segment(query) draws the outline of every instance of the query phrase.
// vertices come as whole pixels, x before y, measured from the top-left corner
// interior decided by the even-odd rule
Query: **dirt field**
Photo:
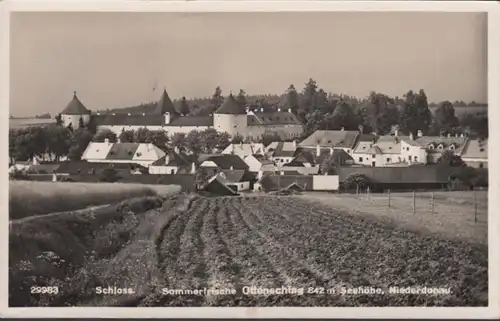
[[[177,195],[155,205],[142,214],[126,205],[121,207],[122,220],[115,218],[107,224],[91,222],[105,214],[92,213],[69,220],[43,224],[45,233],[36,237],[28,233],[39,225],[18,224],[11,230],[11,248],[16,248],[17,257],[11,259],[10,305],[81,306],[406,306],[487,306],[487,247],[446,240],[390,227],[371,219],[346,214],[318,202],[313,204],[295,197],[225,197],[211,198],[189,195]],[[40,264],[47,261],[48,255],[52,263],[45,265],[44,275],[60,288],[58,295],[27,298],[23,289],[29,288],[40,275]],[[388,287],[429,287],[450,288],[450,294],[391,294]],[[236,295],[169,295],[166,289],[193,290],[202,288],[217,289],[235,289]],[[304,294],[246,295],[241,291],[247,286],[304,290]],[[133,293],[122,295],[96,295],[97,286],[131,289]],[[342,289],[359,287],[379,288],[384,294],[341,294]],[[65,238],[65,246],[48,242],[51,237]],[[51,228],[67,232],[66,236],[51,232]],[[40,258],[33,253],[52,253]],[[87,229],[77,227],[85,222]]]
[[[407,229],[431,233],[442,237],[487,245],[488,236],[488,209],[488,196],[487,191],[476,191],[474,196],[470,191],[461,192],[434,192],[434,203],[432,199],[432,192],[415,192],[415,214],[413,210],[413,193],[392,193],[389,200],[389,194],[356,195],[350,194],[310,193],[299,196],[303,199],[314,202],[319,201],[334,208],[345,210],[351,214],[366,217],[374,217],[384,222]],[[476,222],[474,215],[476,211]]]
[[[179,186],[157,185],[127,184],[99,183],[79,183],[24,181],[11,181],[9,183],[9,215],[10,219],[17,219],[30,216],[81,209],[85,207],[112,203],[124,200],[129,198],[142,196],[165,195],[181,191]]]

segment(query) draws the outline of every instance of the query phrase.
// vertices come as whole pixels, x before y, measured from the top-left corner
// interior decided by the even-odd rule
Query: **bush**
[[[99,181],[104,182],[117,182],[120,178],[117,171],[113,168],[105,168],[107,169],[103,169],[100,174]]]

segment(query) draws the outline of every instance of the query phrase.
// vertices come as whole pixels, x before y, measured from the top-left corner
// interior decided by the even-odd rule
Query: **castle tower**
[[[158,115],[162,115],[164,117],[164,121],[165,125],[167,125],[174,119],[180,116],[180,115],[175,109],[173,104],[166,91],[166,89],[165,88],[160,99],[153,113]]]
[[[91,116],[91,112],[86,108],[78,98],[75,90],[73,98],[66,107],[61,113],[62,124],[66,127],[70,125],[75,129],[80,128],[80,117],[82,120],[84,125],[87,125],[90,121]]]
[[[232,136],[241,135],[239,136],[246,137],[247,135],[247,114],[244,107],[239,105],[234,98],[231,93],[225,100],[221,106],[215,111],[214,116],[214,127],[217,131],[222,132],[226,132]]]

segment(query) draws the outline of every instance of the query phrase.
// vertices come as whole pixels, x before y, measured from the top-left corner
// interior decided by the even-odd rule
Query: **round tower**
[[[222,132],[226,132],[233,137],[239,135],[245,138],[247,135],[247,114],[244,106],[239,105],[234,98],[231,93],[225,100],[221,106],[215,111],[214,116],[214,127],[217,131]]]
[[[85,127],[90,121],[91,117],[91,113],[82,103],[78,98],[75,90],[73,98],[69,103],[65,109],[61,112],[61,116],[62,124],[66,127],[70,125],[75,129],[80,128],[80,117],[82,120]]]

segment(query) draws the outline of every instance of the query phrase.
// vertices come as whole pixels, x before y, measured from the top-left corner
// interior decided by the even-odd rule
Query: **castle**
[[[214,113],[206,116],[190,116],[182,115],[175,108],[165,89],[158,103],[152,113],[134,114],[98,113],[92,114],[78,98],[75,91],[73,98],[61,113],[61,119],[64,126],[72,125],[73,128],[78,128],[81,122],[86,126],[91,120],[95,123],[98,131],[110,130],[118,135],[123,131],[144,128],[151,130],[164,130],[169,137],[177,133],[188,133],[193,130],[202,131],[209,128],[213,128],[220,132],[226,132],[232,136],[239,136],[251,140],[256,140],[264,134],[277,134],[283,139],[299,137],[303,130],[303,126],[290,109],[285,110],[280,108],[271,112],[257,109],[253,110],[237,103],[232,94],[227,97]]]

